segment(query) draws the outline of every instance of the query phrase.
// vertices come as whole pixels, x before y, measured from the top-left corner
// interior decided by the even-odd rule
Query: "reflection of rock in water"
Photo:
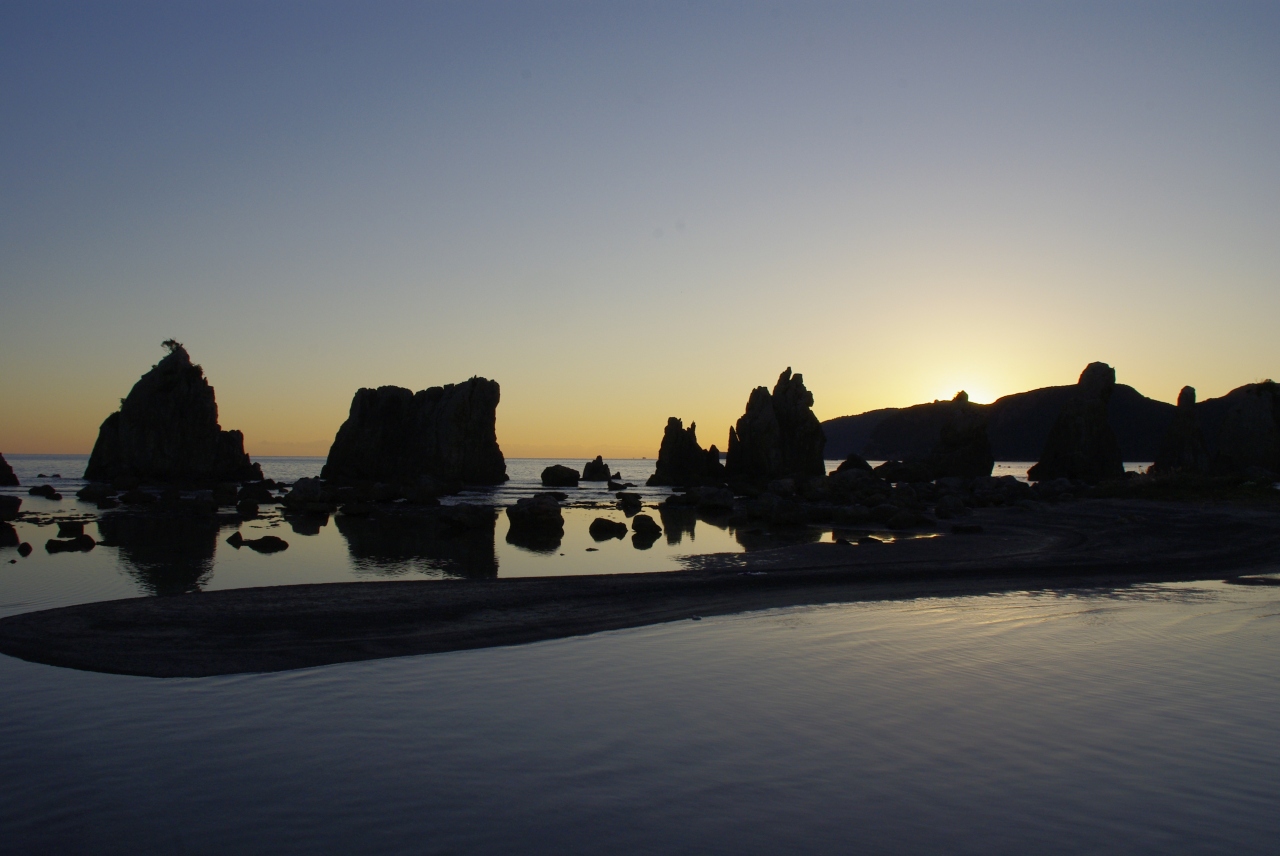
[[[537,553],[553,553],[559,550],[562,543],[563,531],[530,529],[515,527],[509,527],[505,540],[509,544]]]
[[[697,516],[696,511],[691,508],[672,508],[665,506],[659,506],[658,510],[666,536],[667,544],[672,545],[681,544],[683,536],[687,534],[692,541],[696,538],[695,531]]]
[[[119,555],[126,568],[145,591],[158,595],[176,594],[198,590],[213,572],[213,561],[219,530],[217,519],[210,515],[189,515],[148,512],[139,514],[115,513],[104,515],[98,522],[102,545],[118,548]]]
[[[291,527],[294,533],[303,536],[314,536],[319,534],[321,528],[329,523],[329,514],[312,512],[296,513],[284,512],[284,518]]]
[[[790,527],[774,529],[752,527],[750,528],[738,528],[733,531],[734,539],[748,552],[802,544],[815,543],[820,541],[823,533],[820,529],[809,527]]]
[[[348,549],[358,568],[391,577],[415,572],[432,571],[455,577],[497,577],[498,564],[494,545],[496,512],[491,508],[477,508],[460,511],[446,507],[422,509],[413,513],[366,517],[339,515],[335,517],[337,529],[347,541]]]

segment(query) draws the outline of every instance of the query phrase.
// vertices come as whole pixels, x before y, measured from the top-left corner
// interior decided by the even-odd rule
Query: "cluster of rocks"
[[[121,408],[103,421],[83,478],[93,481],[135,480],[150,483],[210,484],[220,482],[262,479],[259,466],[251,462],[243,447],[243,437],[239,431],[222,431],[213,389],[180,343],[170,340],[163,344],[170,352],[148,372],[141,377],[121,403]]]
[[[649,549],[663,533],[663,527],[649,515],[632,512],[630,530],[626,523],[597,517],[589,526],[589,535],[598,543],[614,539],[622,540],[631,530],[633,546],[642,550]]]
[[[588,461],[580,472],[571,467],[558,464],[549,466],[542,471],[540,476],[542,485],[546,487],[577,487],[580,481],[593,482],[606,482],[611,490],[622,489],[620,472],[611,474],[609,466],[600,455],[592,461]]]
[[[662,503],[662,511],[692,513],[715,518],[734,526],[761,523],[781,527],[810,525],[881,526],[897,530],[936,526],[942,521],[967,516],[975,508],[1019,505],[1036,508],[1039,504],[1073,499],[1089,488],[1084,481],[1061,478],[1032,485],[1010,476],[946,477],[915,481],[892,481],[867,468],[850,467],[827,476],[773,480],[764,489],[742,491],[716,486],[699,486],[671,495]]]
[[[443,482],[482,485],[500,484],[507,480],[505,461],[496,439],[496,410],[500,397],[499,383],[478,376],[461,383],[434,387],[414,393],[402,387],[389,386],[358,390],[353,398],[348,417],[337,433],[321,476],[338,484],[377,481],[389,483],[414,483],[425,477]]]
[[[1147,473],[1160,477],[1175,475],[1207,475],[1248,479],[1257,482],[1275,481],[1280,475],[1280,389],[1275,382],[1269,380],[1236,388],[1222,398],[1202,405],[1218,413],[1216,435],[1211,443],[1206,435],[1205,416],[1197,402],[1195,389],[1187,385],[1179,392],[1176,411],[1163,438],[1157,455]]]

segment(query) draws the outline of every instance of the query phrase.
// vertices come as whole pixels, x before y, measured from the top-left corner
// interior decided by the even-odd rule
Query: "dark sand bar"
[[[1204,505],[1126,500],[1090,500],[1050,507],[985,509],[964,522],[980,524],[984,531],[874,545],[812,544],[748,554],[716,554],[698,558],[689,569],[669,573],[486,580],[371,582],[253,588],[103,602],[22,614],[0,620],[0,652],[34,662],[102,672],[157,677],[201,676],[286,670],[335,663],[525,643],[700,617],[795,605],[976,594],[1015,590],[1123,587],[1135,583],[1253,577],[1242,582],[1267,583],[1256,575],[1280,572],[1280,513],[1275,506]]]

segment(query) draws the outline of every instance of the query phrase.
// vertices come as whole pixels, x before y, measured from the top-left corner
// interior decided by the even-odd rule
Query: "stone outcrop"
[[[110,415],[102,424],[84,475],[86,480],[108,482],[130,481],[201,484],[222,481],[259,480],[263,477],[258,465],[251,462],[243,447],[243,435],[238,431],[223,431],[219,425],[214,390],[180,343],[170,340],[163,344],[170,352],[135,384],[117,412]]]
[[[336,435],[321,477],[337,483],[376,481],[401,484],[417,482],[423,475],[451,483],[482,485],[499,484],[507,480],[505,461],[496,439],[496,411],[500,396],[499,383],[476,376],[464,382],[415,392],[394,385],[356,391],[348,417]]]
[[[684,429],[681,419],[670,417],[665,428],[654,473],[646,482],[651,486],[689,486],[722,482],[724,477],[724,469],[719,460],[719,451],[714,445],[706,451],[701,448],[696,437],[696,423],[691,423],[688,429]]]
[[[750,395],[744,415],[730,431],[726,473],[730,480],[763,484],[780,478],[800,478],[825,475],[824,451],[826,440],[821,424],[812,411],[813,395],[805,388],[802,374],[793,375],[789,366],[780,376],[771,395],[766,387],[757,387]]]
[[[577,487],[580,479],[578,471],[566,466],[557,464],[545,468],[541,474],[541,483],[548,487]]]
[[[1153,474],[1166,474],[1174,472],[1206,472],[1210,464],[1210,457],[1196,411],[1196,390],[1187,385],[1180,392],[1174,417],[1164,437],[1150,470]]]
[[[5,495],[0,495],[0,521],[6,521],[15,520],[19,516],[22,503],[22,498]]]
[[[1115,387],[1115,370],[1105,363],[1096,362],[1088,365],[1081,374],[1074,393],[1061,410],[1051,429],[1039,462],[1028,471],[1029,480],[1038,481],[1066,478],[1095,482],[1123,475],[1124,469],[1118,442],[1108,420],[1108,402]]]
[[[1243,473],[1252,468],[1260,468],[1274,474],[1280,473],[1280,389],[1274,381],[1268,380],[1261,383],[1251,384],[1234,390],[1224,398],[1228,405],[1216,443],[1216,454],[1211,465],[1215,471],[1231,474]]]
[[[586,463],[582,471],[581,479],[584,481],[607,482],[612,478],[609,467],[603,460],[601,456],[597,456],[594,460]]]
[[[941,426],[939,438],[928,456],[926,464],[934,478],[951,477],[971,478],[990,475],[994,465],[994,458],[987,430],[987,419],[983,409],[969,402],[967,394],[961,390],[947,406],[947,419]]]
[[[0,453],[0,487],[11,486],[19,486],[19,481],[12,468]]]

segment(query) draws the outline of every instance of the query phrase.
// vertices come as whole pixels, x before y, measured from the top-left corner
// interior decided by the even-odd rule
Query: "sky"
[[[1280,4],[1270,3],[627,3],[5,2],[0,20],[0,453],[88,453],[101,422],[175,337],[216,386],[222,427],[242,430],[251,455],[324,455],[358,388],[394,384],[417,390],[482,375],[502,384],[497,438],[508,457],[655,457],[668,415],[696,422],[700,441],[722,447],[753,386],[771,386],[787,366],[804,375],[820,419],[969,393],[973,401],[1075,380],[1090,360],[1111,362],[1120,381],[1167,402],[1189,383],[1205,398],[1280,373]]]

